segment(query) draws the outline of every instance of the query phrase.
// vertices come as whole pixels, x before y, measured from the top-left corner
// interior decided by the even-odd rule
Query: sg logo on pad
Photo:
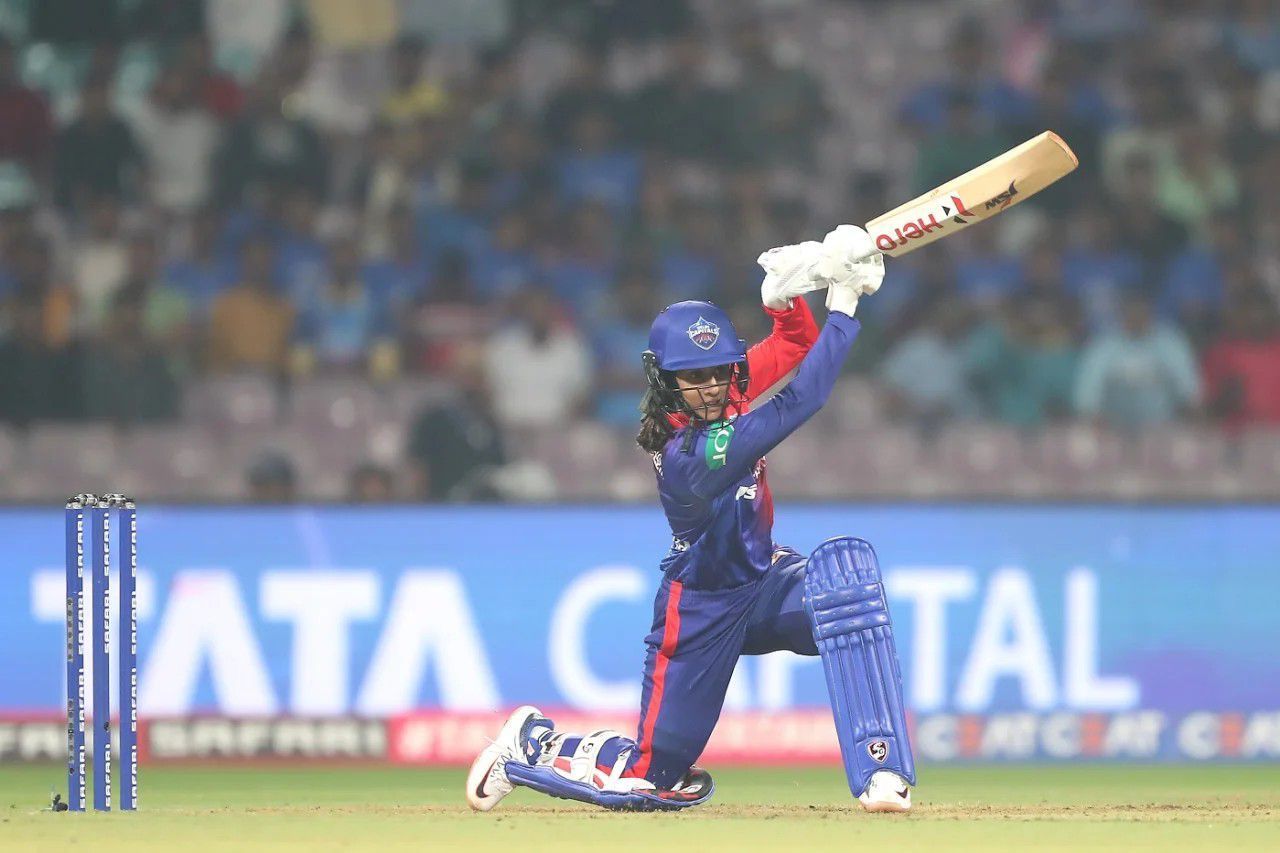
[[[869,743],[866,748],[871,758],[879,763],[884,763],[888,754],[888,746],[886,742],[882,740],[877,740]]]

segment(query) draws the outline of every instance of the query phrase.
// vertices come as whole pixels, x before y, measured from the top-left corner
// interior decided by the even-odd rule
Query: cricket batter
[[[771,336],[749,349],[738,337],[726,313],[711,303],[688,301],[669,306],[654,320],[643,364],[648,383],[638,444],[652,455],[660,498],[673,535],[656,598],[651,632],[647,637],[639,729],[636,739],[609,729],[582,735],[563,732],[531,705],[517,709],[471,767],[465,793],[472,808],[488,812],[517,785],[614,809],[643,810],[678,809],[707,802],[714,790],[711,775],[694,765],[713,731],[738,657],[784,650],[822,657],[850,790],[869,811],[907,811],[915,775],[901,696],[901,680],[876,555],[868,543],[848,536],[829,539],[807,557],[772,541],[773,501],[765,478],[765,455],[823,407],[860,327],[854,315],[859,298],[877,291],[883,278],[883,258],[864,229],[845,224],[817,241],[769,250],[758,259],[767,272],[761,299],[774,324]],[[826,286],[828,317],[820,334],[801,293]],[[750,403],[799,365],[796,376],[781,392],[753,410]]]

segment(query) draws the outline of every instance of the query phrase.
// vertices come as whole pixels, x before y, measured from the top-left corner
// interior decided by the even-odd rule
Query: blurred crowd
[[[131,426],[190,420],[189,389],[224,376],[264,376],[281,392],[337,376],[377,385],[422,379],[440,390],[409,423],[399,465],[354,467],[352,496],[493,497],[502,489],[465,486],[473,469],[510,463],[514,438],[587,420],[622,433],[635,428],[643,382],[638,363],[654,313],[674,299],[708,298],[728,307],[746,337],[766,334],[755,256],[770,246],[816,238],[840,221],[862,222],[1048,128],[1070,142],[1083,166],[1059,185],[990,223],[891,263],[882,291],[858,309],[865,328],[850,370],[865,378],[889,419],[928,434],[961,421],[1030,429],[1070,421],[1134,431],[1170,423],[1211,424],[1228,436],[1280,422],[1280,6],[1266,0],[955,2],[623,0],[114,0],[0,0],[0,422],[19,432],[53,421]],[[288,459],[271,453],[248,472],[257,495],[292,481]]]

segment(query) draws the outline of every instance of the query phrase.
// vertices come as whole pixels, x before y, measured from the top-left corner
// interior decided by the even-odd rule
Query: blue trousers
[[[638,737],[629,772],[648,779],[660,788],[671,788],[700,756],[718,720],[732,674],[739,657],[785,650],[812,656],[818,653],[803,603],[806,558],[788,548],[775,553],[775,564],[759,579],[746,585],[724,590],[697,590],[665,578],[656,596],[652,629],[645,642],[647,646]]]

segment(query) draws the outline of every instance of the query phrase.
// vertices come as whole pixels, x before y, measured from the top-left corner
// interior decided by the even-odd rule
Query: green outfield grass
[[[0,766],[0,850],[114,851],[234,849],[357,850],[369,849],[548,850],[782,850],[794,853],[824,851],[983,850],[992,853],[1045,849],[1206,850],[1280,850],[1280,766],[982,767],[925,769],[915,795],[916,810],[908,816],[867,815],[853,806],[838,769],[723,769],[716,772],[718,792],[712,804],[680,814],[614,814],[518,791],[487,816],[468,812],[461,795],[463,771],[332,767],[316,769],[144,768],[141,812],[76,815],[43,811],[51,789],[66,783],[60,766]]]

